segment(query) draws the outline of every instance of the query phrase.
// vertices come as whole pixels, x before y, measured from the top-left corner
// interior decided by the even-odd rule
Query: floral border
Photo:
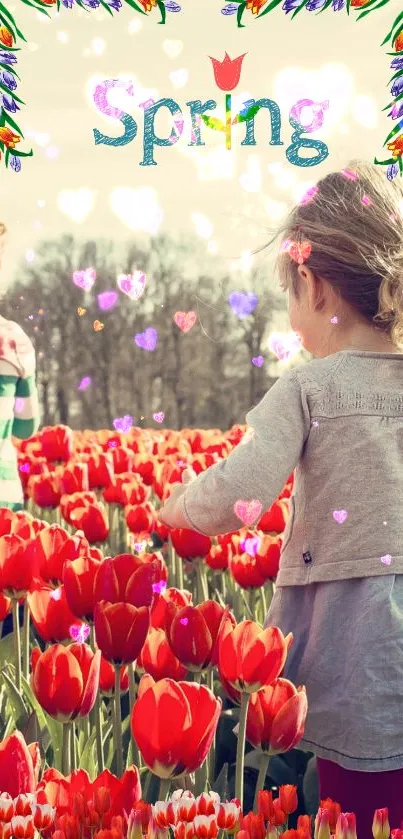
[[[19,79],[16,69],[18,48],[16,44],[26,40],[11,14],[0,0],[0,161],[16,172],[21,171],[21,158],[33,156],[33,151],[25,152],[16,147],[25,136],[12,117],[24,103],[16,93]],[[403,10],[397,16],[390,31],[380,45],[390,44],[394,51],[386,54],[392,57],[390,68],[395,71],[388,83],[393,100],[382,110],[389,110],[388,116],[396,123],[386,138],[384,144],[391,155],[387,160],[373,160],[377,165],[387,166],[386,173],[389,180],[403,175]],[[287,14],[292,12],[292,19],[304,9],[309,12],[321,13],[331,6],[335,13],[346,9],[348,16],[352,8],[361,10],[356,20],[360,20],[373,11],[387,4],[392,0],[269,0],[231,0],[220,10],[223,15],[236,17],[238,27],[243,28],[244,15],[250,13],[249,19],[259,20],[282,3],[282,10]],[[167,13],[181,12],[181,8],[175,0],[20,0],[25,4],[49,17],[49,8],[63,6],[69,9],[78,6],[88,11],[102,6],[112,15],[124,5],[146,16],[154,12],[160,14],[159,24],[166,24]]]

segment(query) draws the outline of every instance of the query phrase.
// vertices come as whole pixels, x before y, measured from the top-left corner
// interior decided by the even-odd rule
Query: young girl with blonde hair
[[[0,316],[0,507],[7,507],[17,511],[24,507],[23,491],[18,472],[16,452],[12,442],[12,437],[27,439],[36,431],[39,421],[38,398],[35,377],[35,354],[33,344],[19,325]],[[6,228],[0,222],[0,253],[2,249]]]
[[[317,754],[321,798],[332,797],[344,810],[356,812],[358,839],[370,839],[374,809],[388,807],[391,827],[400,827],[403,817],[403,242],[403,193],[401,178],[389,183],[379,166],[353,161],[342,171],[326,175],[291,212],[279,232],[282,237],[279,259],[281,287],[288,292],[290,324],[314,359],[283,374],[258,405],[245,417],[250,429],[246,442],[195,480],[175,487],[159,516],[170,527],[187,527],[211,536],[237,530],[242,525],[235,511],[238,500],[259,502],[263,512],[271,506],[295,468],[295,481],[274,596],[265,622],[295,636],[284,674],[295,683],[306,685],[309,710],[301,747]]]

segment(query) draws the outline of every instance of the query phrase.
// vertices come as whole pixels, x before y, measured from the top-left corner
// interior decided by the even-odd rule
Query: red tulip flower
[[[106,696],[113,697],[115,686],[115,672],[112,664],[103,657],[101,659],[99,683],[99,688],[101,693]],[[126,693],[129,688],[129,679],[127,666],[126,668],[121,668],[120,677],[120,687],[121,693]]]
[[[88,467],[89,483],[90,489],[102,489],[108,487],[113,481],[114,475],[112,455],[108,452],[88,456],[86,460]]]
[[[210,552],[212,544],[211,538],[200,534],[195,531],[187,529],[174,529],[170,532],[172,544],[179,557],[189,559],[204,557]]]
[[[100,543],[107,540],[109,533],[109,526],[107,514],[104,506],[101,502],[95,505],[82,507],[71,512],[70,517],[71,521],[78,529],[82,530],[90,543]]]
[[[246,731],[246,737],[251,744],[265,752],[274,753],[287,751],[295,747],[303,735],[308,706],[304,687],[296,688],[289,680],[278,678],[271,684],[251,695],[248,711]]]
[[[68,722],[79,716],[86,716],[94,706],[98,688],[101,653],[98,649],[95,655],[86,644],[73,644],[68,647],[57,644],[46,649],[43,653],[32,657],[31,662],[33,667],[32,682],[33,691],[37,699],[46,712],[51,716],[62,722]]]
[[[132,554],[121,554],[111,558],[106,558],[99,568],[96,576],[94,593],[95,601],[106,600],[112,603],[130,603],[134,606],[150,606],[154,596],[153,586],[162,579],[167,579],[159,567],[158,554],[155,561],[146,560],[140,556],[136,556]]]
[[[288,816],[296,810],[298,806],[297,787],[294,785],[288,784],[280,785],[279,790],[279,802],[280,806],[284,813]]]
[[[60,477],[60,485],[61,493],[63,494],[71,495],[77,492],[84,492],[89,490],[88,465],[82,462],[78,462],[67,466],[64,468]]]
[[[72,639],[71,638],[70,630],[72,626],[80,626],[81,622],[70,609],[66,597],[66,593],[63,586],[57,589],[53,589],[48,586],[36,589],[28,595],[28,603],[32,619],[35,627],[38,633],[43,640],[49,643],[54,643]]]
[[[33,499],[35,504],[42,509],[56,509],[59,505],[61,497],[60,484],[59,478],[55,475],[50,473],[46,475],[38,475],[31,478],[30,485]]]
[[[263,818],[259,813],[257,814],[250,812],[240,819],[240,829],[247,832],[251,839],[265,839],[266,834],[266,830]]]
[[[226,52],[223,62],[209,56],[213,64],[214,75],[217,86],[220,90],[227,92],[234,90],[239,83],[243,59],[246,54],[244,54],[233,60],[231,60],[229,56]]]
[[[13,534],[9,534],[0,538],[0,590],[6,595],[18,599],[30,589],[35,579],[38,579],[38,566],[36,558],[31,545],[27,545],[25,541],[19,537]]]
[[[172,650],[168,642],[165,632],[161,629],[155,629],[151,628],[146,639],[144,646],[141,652],[141,665],[145,671],[153,677],[156,681],[167,678],[175,680],[185,679],[188,670],[181,663]]]
[[[73,447],[74,435],[72,430],[68,427],[63,425],[46,427],[41,430],[39,436],[42,452],[47,461],[54,462],[66,462],[71,459],[73,452]]]
[[[149,769],[160,778],[177,778],[194,771],[202,765],[209,751],[217,726],[222,706],[222,702],[206,687],[195,683],[177,682],[167,679],[156,682],[147,674],[141,678],[137,699],[132,709],[131,724],[133,736]]]
[[[225,609],[215,601],[209,600],[195,606],[187,606],[181,609],[172,604],[168,604],[167,611],[167,638],[173,652],[186,668],[192,671],[199,672],[204,669],[218,664],[218,640],[223,621],[230,620],[232,626],[236,625],[235,619],[229,612],[229,607]]]
[[[0,787],[2,794],[7,793],[13,798],[22,793],[33,793],[36,788],[36,769],[30,749],[27,745],[23,736],[20,731],[16,731],[0,742]]]
[[[139,533],[144,531],[149,533],[152,529],[155,517],[155,513],[149,504],[141,504],[127,509],[125,515],[127,526],[132,533]]]
[[[104,657],[115,664],[120,665],[134,662],[144,645],[149,627],[149,609],[145,607],[137,608],[128,603],[119,603],[113,604],[106,601],[101,601],[95,605],[94,618],[96,641]]]
[[[99,569],[104,561],[89,555],[85,555],[71,561],[67,561],[63,571],[63,578],[64,586],[67,602],[74,615],[87,621],[92,621],[96,601],[95,588],[95,580]]]
[[[231,685],[242,692],[254,693],[266,685],[271,684],[280,674],[284,666],[287,653],[287,646],[286,641],[280,629],[276,627],[269,627],[263,631],[254,621],[244,620],[220,639],[219,652],[219,670]]]
[[[289,505],[288,501],[284,499],[280,499],[273,503],[273,505],[265,512],[256,526],[256,528],[266,533],[283,533],[289,518]]]
[[[56,524],[53,524],[43,530],[37,535],[33,544],[33,548],[39,567],[39,571],[41,576],[44,581],[57,585],[61,583],[63,578],[63,569],[67,560],[73,560],[79,557],[89,547],[88,542],[78,535],[70,536],[65,529]]]
[[[167,611],[169,603],[173,603],[180,607],[192,604],[192,594],[186,590],[180,590],[174,587],[169,587],[156,594],[152,603],[150,618],[151,626],[164,629],[166,632],[167,620]]]

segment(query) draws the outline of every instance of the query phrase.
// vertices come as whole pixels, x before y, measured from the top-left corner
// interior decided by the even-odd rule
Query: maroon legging
[[[391,829],[400,828],[403,818],[403,769],[375,773],[347,770],[335,763],[318,757],[317,764],[319,778],[320,798],[324,799],[329,797],[340,804],[342,812],[353,812],[357,815],[357,839],[372,839],[372,823],[375,809],[387,807],[389,814],[389,821]]]

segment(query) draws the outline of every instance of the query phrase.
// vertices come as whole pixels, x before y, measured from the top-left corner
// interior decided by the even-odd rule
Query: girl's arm
[[[16,388],[16,396],[14,408],[14,418],[12,428],[12,436],[22,439],[27,439],[31,437],[39,427],[39,410],[37,389],[34,374],[26,377],[17,379]]]
[[[247,414],[246,419],[250,429],[246,436],[246,441],[239,444],[227,458],[209,468],[186,486],[177,485],[159,515],[162,522],[174,528],[188,528],[210,536],[231,532],[243,526],[243,521],[233,508],[240,512],[238,502],[255,502],[256,522],[275,501],[301,457],[304,445],[310,431],[310,411],[295,370],[291,370],[282,376],[254,409]]]

